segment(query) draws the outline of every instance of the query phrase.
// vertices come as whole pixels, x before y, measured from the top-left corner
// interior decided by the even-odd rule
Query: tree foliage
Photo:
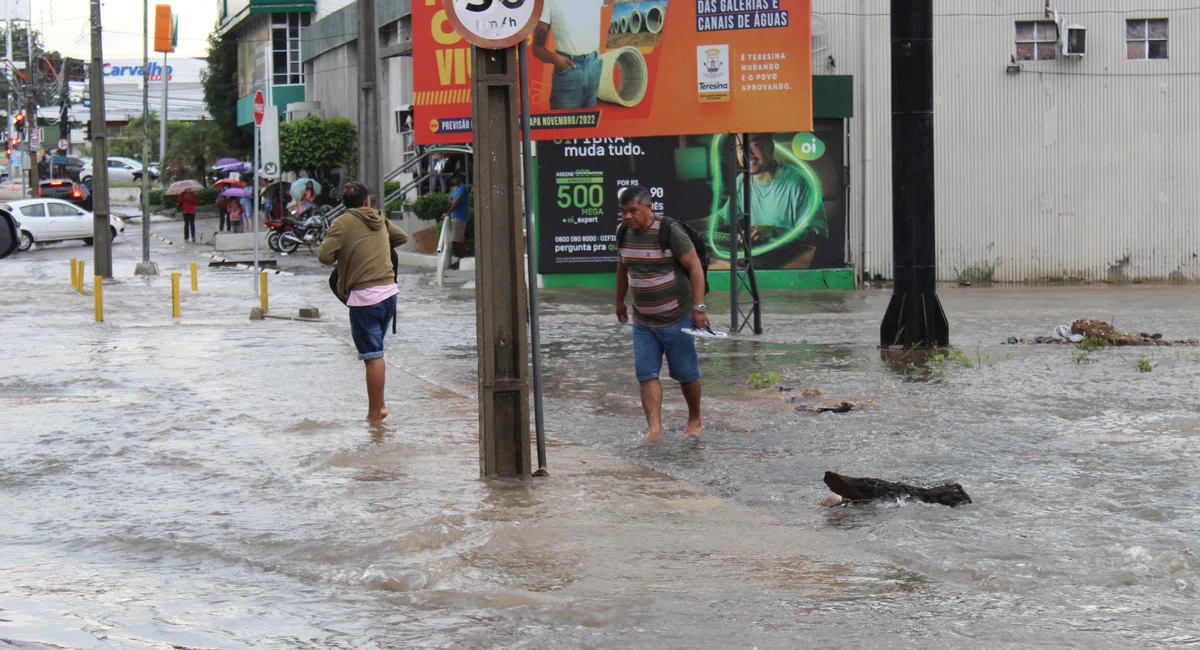
[[[168,142],[167,161],[169,165],[180,168],[184,175],[204,182],[205,172],[210,163],[231,153],[230,149],[223,138],[222,129],[213,121],[207,119],[188,123],[168,123]]]
[[[233,39],[222,39],[215,30],[208,37],[207,67],[201,74],[204,99],[206,107],[223,136],[225,145],[232,151],[242,153],[248,152],[252,147],[252,136],[238,126],[237,111],[237,42]]]
[[[283,123],[279,127],[281,166],[288,171],[306,171],[313,177],[327,186],[333,169],[344,166],[353,159],[356,150],[357,134],[355,125],[343,116],[324,119],[314,115],[310,115],[302,119]]]
[[[36,99],[40,107],[59,104],[61,86],[54,73],[61,70],[62,56],[56,51],[45,52],[42,41],[43,37],[40,31],[33,30],[33,47],[36,65],[35,69]],[[13,71],[11,87],[6,75],[0,74],[0,96],[8,97],[11,101],[14,111],[25,111],[27,83],[19,75],[28,75],[29,65],[18,73]],[[28,47],[26,27],[14,25],[12,33],[12,57],[14,61],[28,62]],[[5,29],[0,28],[0,43],[4,42],[6,35]]]

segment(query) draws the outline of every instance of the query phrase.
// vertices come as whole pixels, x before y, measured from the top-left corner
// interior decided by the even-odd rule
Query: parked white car
[[[108,161],[108,181],[113,182],[140,182],[143,170],[142,164],[138,161],[130,158],[109,156]],[[86,185],[91,185],[93,170],[93,162],[89,160],[85,165],[79,175],[79,180]],[[157,180],[160,170],[152,164],[149,170],[151,180]]]
[[[19,223],[19,242],[18,249],[22,251],[28,250],[35,243],[44,243],[78,239],[83,241],[85,245],[93,245],[93,214],[69,202],[57,199],[28,199],[9,202],[1,206],[14,215]],[[113,240],[124,231],[124,223],[119,217],[110,216],[110,229]]]

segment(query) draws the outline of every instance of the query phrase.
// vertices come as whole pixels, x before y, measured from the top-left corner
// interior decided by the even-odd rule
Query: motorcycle
[[[329,218],[329,210],[308,210],[290,222],[291,230],[284,230],[278,239],[279,252],[285,255],[296,251],[302,244],[309,247],[318,246],[323,242],[331,222]]]

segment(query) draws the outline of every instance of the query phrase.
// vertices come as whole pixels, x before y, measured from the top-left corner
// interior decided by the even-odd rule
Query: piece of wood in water
[[[844,476],[827,470],[824,476],[824,482],[832,492],[852,502],[862,502],[878,499],[910,499],[929,503],[945,505],[952,507],[973,502],[958,482],[927,488],[886,481],[881,479]]]

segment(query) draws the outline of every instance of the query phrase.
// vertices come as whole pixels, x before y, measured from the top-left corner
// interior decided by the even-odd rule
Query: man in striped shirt
[[[652,211],[650,193],[645,187],[636,186],[625,189],[620,196],[621,219],[625,230],[618,238],[620,247],[617,270],[616,314],[621,323],[628,323],[629,317],[625,301],[632,288],[633,316],[633,338],[635,370],[640,386],[641,400],[649,428],[646,440],[663,438],[662,415],[662,387],[659,378],[664,353],[667,359],[670,377],[680,383],[689,411],[684,436],[698,436],[703,430],[700,411],[701,389],[699,362],[693,338],[681,330],[687,328],[706,328],[710,325],[704,303],[705,280],[703,268],[690,238],[679,224],[672,224],[668,248],[660,246],[660,233],[663,223]]]

